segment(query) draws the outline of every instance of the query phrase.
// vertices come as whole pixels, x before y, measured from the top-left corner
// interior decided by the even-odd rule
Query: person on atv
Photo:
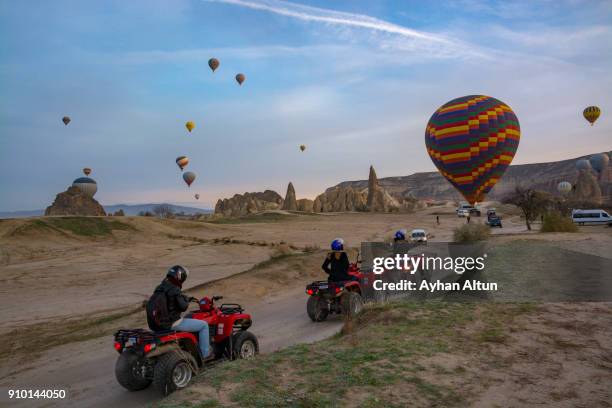
[[[397,231],[396,232],[394,236],[394,242],[401,242],[406,240],[407,229],[401,229]]]
[[[207,359],[211,356],[209,352],[209,327],[207,322],[197,319],[181,318],[181,313],[187,310],[190,302],[198,299],[184,295],[181,289],[189,274],[188,269],[180,265],[174,265],[167,272],[166,277],[157,287],[147,303],[147,321],[149,326],[152,331],[162,331],[169,330],[189,332],[197,332],[199,339],[199,346],[202,358]]]
[[[331,242],[331,246],[332,252],[328,253],[322,266],[322,268],[329,276],[327,281],[334,282],[340,282],[353,280],[352,276],[348,274],[350,263],[347,255],[344,251],[344,240],[341,238],[337,238]]]

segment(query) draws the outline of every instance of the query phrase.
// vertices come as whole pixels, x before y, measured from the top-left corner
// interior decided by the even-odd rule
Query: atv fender
[[[146,354],[147,359],[148,358],[154,358],[172,351],[177,351],[181,348],[175,343],[170,343],[168,344],[163,344],[157,347],[152,351]]]

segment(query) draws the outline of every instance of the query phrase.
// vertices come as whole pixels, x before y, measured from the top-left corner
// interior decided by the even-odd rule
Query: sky
[[[45,208],[80,175],[82,167],[91,167],[99,188],[95,198],[103,204],[170,202],[210,208],[220,198],[247,191],[272,189],[284,196],[288,182],[292,180],[299,198],[312,198],[337,182],[367,178],[369,166],[373,164],[379,177],[408,175],[415,172],[436,170],[423,146],[425,125],[434,111],[449,100],[469,94],[490,95],[508,104],[518,115],[522,137],[513,164],[553,161],[612,149],[612,5],[608,0],[426,1],[360,1],[200,0],[16,1],[0,0],[0,212]],[[190,189],[183,182],[175,158],[186,154],[197,177]],[[603,114],[592,128],[582,117],[583,108],[597,104]],[[220,68],[212,74],[206,63],[211,56],[220,59]],[[247,78],[239,87],[233,77],[241,71]],[[189,120],[196,122],[194,132],[188,133],[183,124]],[[66,114],[73,120],[67,127],[60,120]],[[303,154],[299,150],[300,143],[308,147]]]

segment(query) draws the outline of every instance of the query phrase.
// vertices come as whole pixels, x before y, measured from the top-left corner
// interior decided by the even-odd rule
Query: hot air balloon
[[[196,201],[197,200],[199,200],[200,196],[199,194],[195,194]]]
[[[186,122],[185,126],[190,133],[195,127],[195,123],[193,121],[190,121]]]
[[[85,175],[88,176],[90,175],[92,170],[90,169],[92,168],[86,168],[88,167],[84,168],[82,169],[84,170],[82,170]]]
[[[65,115],[62,119],[62,122],[67,126],[70,122],[71,121],[70,117],[66,116]]]
[[[592,156],[589,158],[589,162],[592,168],[596,170],[599,174],[600,173],[608,166],[609,162],[610,159],[608,155],[604,153],[600,153],[602,154],[597,154]]]
[[[591,126],[593,125],[600,115],[601,112],[599,107],[595,106],[590,106],[586,108],[585,108],[583,112],[583,115],[588,122],[590,122]]]
[[[181,170],[183,170],[188,164],[189,163],[189,159],[185,156],[180,156],[176,158],[176,163]]]
[[[72,186],[78,188],[85,194],[91,197],[93,197],[97,191],[97,185],[96,181],[88,177],[81,177],[73,180]]]
[[[243,85],[242,84],[246,78],[244,74],[240,73],[238,74],[237,74],[235,78],[239,85]]]
[[[299,146],[299,147],[302,152],[306,150],[306,146],[302,144],[302,145]]]
[[[583,170],[591,170],[591,165],[589,161],[585,159],[581,159],[576,162],[576,169],[580,171]]]
[[[481,200],[501,178],[514,157],[520,138],[520,127],[517,117],[508,105],[492,97],[480,95],[470,95],[451,100],[434,112],[427,125],[425,133],[425,142],[428,154],[440,172],[465,198],[472,205]]]
[[[565,194],[569,193],[572,189],[572,184],[566,181],[562,181],[558,183],[557,188],[557,189],[561,194]]]
[[[213,72],[218,68],[219,64],[220,64],[218,59],[214,58],[210,58],[212,59],[209,59],[208,64],[210,68]]]
[[[192,184],[196,177],[196,174],[188,171],[183,174],[183,178],[186,184],[189,186]]]

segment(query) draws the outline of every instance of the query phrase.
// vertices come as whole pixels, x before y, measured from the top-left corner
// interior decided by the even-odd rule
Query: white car
[[[425,243],[427,242],[427,238],[426,231],[423,229],[413,229],[410,235],[410,240],[413,242],[421,242]]]
[[[460,217],[466,217],[470,215],[470,213],[469,209],[463,208],[457,210],[457,216]]]
[[[606,224],[612,227],[612,218],[606,211],[599,209],[592,209],[584,210],[578,209],[572,211],[572,221],[580,225],[591,224]]]

